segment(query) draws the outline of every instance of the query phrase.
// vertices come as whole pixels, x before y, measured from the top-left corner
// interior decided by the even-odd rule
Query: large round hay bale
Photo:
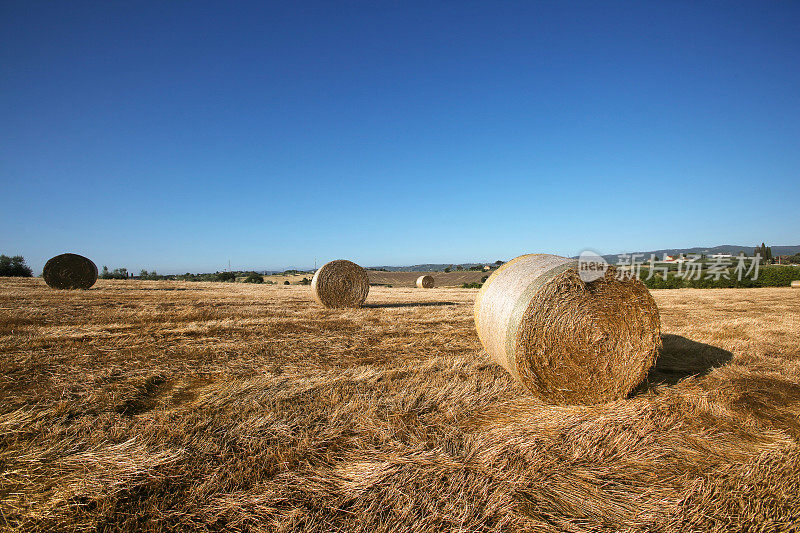
[[[42,276],[49,287],[57,289],[87,289],[93,286],[98,277],[98,270],[94,262],[83,256],[70,253],[65,253],[56,256],[47,261],[44,267]]]
[[[800,280],[792,280],[790,286],[793,288],[800,288]]]
[[[422,275],[417,278],[416,283],[417,288],[433,288],[435,283],[433,276],[429,275]]]
[[[369,280],[366,270],[360,266],[348,260],[335,260],[325,264],[317,270],[313,277],[311,284],[315,299],[324,306],[332,308],[358,308],[362,306],[369,292]]]
[[[656,304],[644,284],[635,279],[617,279],[617,270],[610,266],[603,276],[589,283],[583,282],[577,271],[577,261],[548,254],[522,255],[504,264],[487,279],[477,297],[474,308],[475,321],[479,337],[489,356],[531,391],[551,403],[565,404],[602,402],[625,397],[642,381],[654,363],[661,345],[659,313]]]

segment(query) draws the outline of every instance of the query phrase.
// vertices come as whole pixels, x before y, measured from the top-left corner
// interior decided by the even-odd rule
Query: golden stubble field
[[[326,310],[312,302],[309,287],[207,283],[102,281],[89,291],[52,291],[39,279],[0,279],[0,529],[36,531],[442,531],[792,531],[800,522],[800,290],[774,289],[653,291],[663,321],[664,349],[648,381],[628,399],[602,405],[561,407],[545,405],[515,384],[506,372],[486,359],[474,330],[471,305],[477,290],[372,288],[364,310]]]

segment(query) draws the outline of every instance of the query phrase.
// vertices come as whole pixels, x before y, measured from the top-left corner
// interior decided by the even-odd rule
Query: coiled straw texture
[[[488,278],[477,297],[474,312],[478,335],[488,355],[531,391],[550,403],[565,404],[589,404],[624,398],[642,381],[654,363],[661,345],[659,313],[656,304],[644,284],[635,279],[618,279],[616,268],[609,267],[604,276],[585,284],[578,274],[576,261],[554,255],[531,254],[519,257],[503,265]]]
[[[65,253],[56,256],[47,261],[44,267],[42,276],[49,287],[57,289],[88,289],[94,285],[98,277],[98,270],[94,262],[83,256],[70,253]]]
[[[330,308],[358,308],[362,306],[369,292],[369,280],[365,269],[349,260],[334,260],[320,267],[314,275],[311,284],[315,299],[321,304]]]
[[[429,275],[423,275],[418,277],[416,281],[416,286],[419,288],[433,288],[435,283],[433,276]]]

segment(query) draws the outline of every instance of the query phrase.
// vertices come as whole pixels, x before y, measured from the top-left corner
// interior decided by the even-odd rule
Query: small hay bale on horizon
[[[417,288],[434,288],[435,282],[433,276],[429,275],[422,275],[417,278],[416,283]]]
[[[71,253],[65,253],[56,256],[48,260],[43,269],[42,276],[48,286],[55,289],[88,289],[94,285],[98,278],[98,269],[94,262],[83,256]]]
[[[369,280],[366,270],[360,266],[348,260],[334,260],[325,264],[316,271],[311,282],[312,291],[316,300],[325,307],[334,308],[360,308],[364,303],[369,291]]]
[[[635,279],[618,279],[616,269],[612,266],[598,279],[587,284],[579,277],[577,261],[549,254],[532,254],[521,256],[501,266],[485,282],[475,301],[474,316],[479,338],[489,356],[529,390],[552,404],[591,404],[624,398],[643,380],[654,363],[661,345],[659,313],[656,304],[644,284]]]
[[[792,280],[790,286],[792,288],[800,288],[800,280]]]

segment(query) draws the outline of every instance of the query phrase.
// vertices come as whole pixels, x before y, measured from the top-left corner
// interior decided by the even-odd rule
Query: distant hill
[[[630,253],[644,254],[644,258],[649,258],[651,254],[655,254],[660,260],[664,255],[695,254],[704,254],[709,255],[719,253],[737,255],[742,251],[747,255],[752,256],[756,246],[726,245],[720,245],[711,247],[701,247],[662,249],[647,251],[623,252]],[[488,265],[495,267],[494,262],[488,263],[456,263],[422,264],[403,266],[372,266],[364,267],[369,271],[377,271],[384,270],[390,272],[441,272],[446,268],[451,266],[460,265],[467,270],[471,267],[482,265]],[[773,256],[786,255],[792,255],[800,253],[800,245],[792,246],[771,246]],[[602,255],[609,262],[616,263],[619,254]],[[299,269],[304,275],[313,274],[314,269]],[[262,271],[267,275],[283,273],[281,271]]]
[[[642,252],[624,252],[631,253],[644,254],[644,258],[649,258],[651,254],[655,254],[661,260],[664,255],[695,254],[704,254],[708,255],[717,254],[730,254],[735,256],[742,252],[749,256],[753,256],[756,246],[726,245],[721,245],[712,247],[699,247],[676,249],[661,249]],[[792,255],[800,253],[800,244],[793,246],[771,246],[773,256],[786,255]],[[619,254],[611,254],[602,256],[609,262],[616,262]]]

